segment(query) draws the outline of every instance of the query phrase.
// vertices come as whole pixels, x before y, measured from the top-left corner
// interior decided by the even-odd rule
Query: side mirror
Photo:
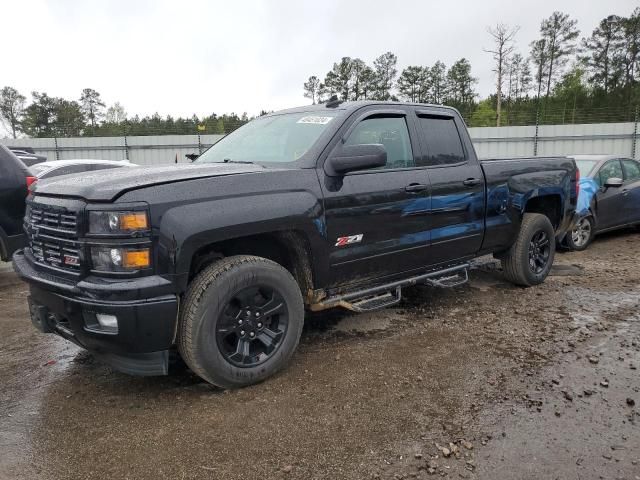
[[[612,177],[608,179],[607,179],[604,185],[607,188],[618,188],[622,186],[623,184],[623,179],[616,177]]]
[[[358,145],[344,146],[327,159],[327,173],[330,175],[342,175],[349,172],[368,169],[384,167],[387,161],[387,153],[385,147],[381,144],[364,144]]]
[[[199,156],[199,154],[191,153],[192,154],[187,154],[184,156],[192,162],[196,160]]]

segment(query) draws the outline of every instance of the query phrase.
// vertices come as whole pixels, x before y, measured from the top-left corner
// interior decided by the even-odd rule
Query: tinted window
[[[454,119],[431,117],[420,117],[419,121],[427,146],[428,153],[427,158],[422,161],[426,165],[440,165],[461,163],[466,160],[462,144]]]
[[[640,163],[632,160],[622,160],[623,165],[624,169],[625,177],[624,176],[625,181],[632,181],[640,179]]]
[[[102,170],[116,168],[120,168],[120,165],[104,164],[94,164],[91,166],[91,170],[95,171],[98,170]]]
[[[77,173],[88,171],[90,167],[89,165],[81,164],[77,165],[69,165],[61,167],[45,173],[42,178],[48,178]]]
[[[378,144],[384,145],[387,153],[387,162],[385,168],[405,168],[414,166],[413,155],[408,131],[405,119],[402,117],[375,117],[363,120],[356,126],[345,143],[345,145]]]
[[[619,160],[613,160],[606,163],[600,170],[599,175],[599,179],[596,179],[601,187],[609,178],[618,178],[622,179],[623,175],[622,168]]]

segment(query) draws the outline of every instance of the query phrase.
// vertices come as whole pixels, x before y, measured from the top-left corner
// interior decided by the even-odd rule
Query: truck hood
[[[263,166],[251,164],[211,163],[199,165],[180,165],[125,168],[118,168],[65,176],[40,181],[36,183],[35,193],[39,195],[80,197],[90,201],[112,201],[126,192],[137,189],[155,185],[179,182],[211,177],[252,173],[265,170]]]

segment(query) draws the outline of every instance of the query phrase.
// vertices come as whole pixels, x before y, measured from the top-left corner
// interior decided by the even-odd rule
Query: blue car
[[[574,229],[566,237],[566,245],[573,250],[585,250],[596,234],[617,229],[640,225],[640,162],[635,160],[617,155],[575,155],[570,157],[575,160],[581,175],[577,211],[579,218]]]

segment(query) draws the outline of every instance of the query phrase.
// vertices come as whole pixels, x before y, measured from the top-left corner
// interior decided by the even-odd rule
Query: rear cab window
[[[434,115],[426,115],[418,113],[418,126],[426,149],[425,153],[420,159],[418,163],[421,166],[441,166],[459,164],[466,162],[467,158],[457,126],[454,117]]]

